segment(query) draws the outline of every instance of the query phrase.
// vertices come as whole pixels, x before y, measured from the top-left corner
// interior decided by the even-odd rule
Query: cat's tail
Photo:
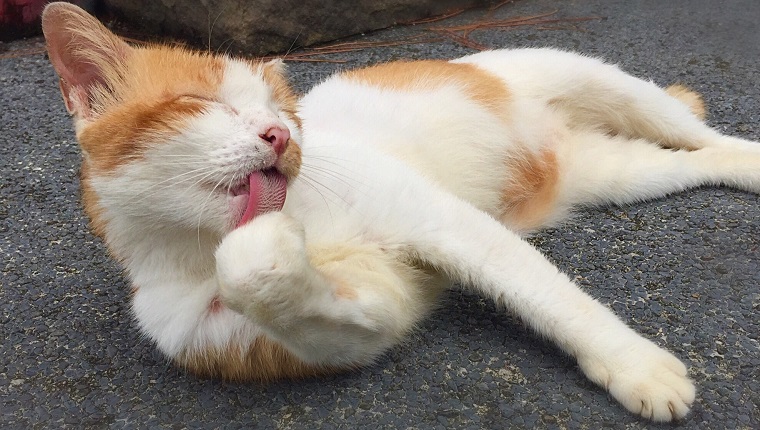
[[[667,94],[683,103],[687,106],[694,116],[703,121],[706,119],[707,113],[705,102],[700,94],[681,84],[673,84],[664,89]]]

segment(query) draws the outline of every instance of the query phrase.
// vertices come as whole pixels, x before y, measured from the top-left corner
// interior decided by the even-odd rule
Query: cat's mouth
[[[236,220],[236,228],[245,224],[257,216],[266,213],[281,210],[285,201],[287,190],[287,178],[274,167],[250,173],[244,182],[230,189],[231,201],[231,211]]]

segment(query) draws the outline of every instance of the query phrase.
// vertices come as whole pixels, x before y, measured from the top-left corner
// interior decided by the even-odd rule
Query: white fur
[[[107,238],[122,257],[137,288],[133,308],[142,329],[169,357],[210,345],[251,342],[263,332],[307,362],[342,365],[367,363],[395,343],[429,308],[412,279],[395,275],[398,262],[420,261],[508,307],[535,330],[575,357],[588,377],[602,386],[631,411],[660,421],[683,417],[694,399],[694,388],[681,361],[629,329],[606,308],[583,293],[537,251],[496,220],[502,188],[508,178],[503,159],[518,150],[538,151],[546,147],[557,152],[561,168],[560,193],[546,224],[562,219],[574,204],[631,203],[706,183],[720,183],[760,192],[760,151],[754,152],[753,143],[721,136],[697,120],[683,105],[651,84],[627,76],[613,66],[573,54],[546,49],[484,52],[457,61],[470,62],[502,78],[514,96],[504,109],[510,123],[500,123],[491,112],[469,99],[454,85],[434,90],[392,91],[368,87],[336,76],[319,85],[303,98],[300,113],[304,122],[302,175],[290,185],[284,211],[261,216],[231,232],[228,196],[199,187],[196,177],[180,178],[196,165],[206,168],[204,182],[221,186],[235,173],[270,161],[271,154],[251,136],[259,129],[280,120],[296,131],[271,103],[257,74],[230,59],[219,97],[220,106],[195,120],[184,134],[148,152],[144,159],[123,167],[117,175],[93,181],[106,209]],[[350,247],[362,264],[347,260],[314,261],[339,247]],[[706,149],[691,152],[659,150],[657,142]],[[339,295],[337,280],[349,283],[356,297]],[[211,314],[209,305],[219,295],[228,308]],[[617,138],[604,134],[607,129],[618,130]]]

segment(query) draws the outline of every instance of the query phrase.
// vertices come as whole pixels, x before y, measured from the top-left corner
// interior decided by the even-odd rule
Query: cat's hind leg
[[[514,231],[522,233],[553,225],[565,219],[575,206],[624,205],[663,197],[670,194],[705,185],[726,186],[760,194],[760,152],[728,146],[707,147],[695,150],[675,150],[664,148],[643,139],[633,139],[622,136],[611,136],[600,132],[568,129],[551,145],[541,151],[521,157],[521,162],[511,166],[506,184],[503,188],[501,210],[493,215]]]
[[[642,139],[629,139],[622,136],[610,136],[599,133],[579,131],[575,133],[558,148],[561,169],[556,204],[561,207],[581,205],[627,204],[662,197],[669,194],[704,185],[720,185],[760,193],[760,151],[750,151],[727,146],[707,147],[692,151],[665,149]]]
[[[527,49],[510,51],[491,51],[472,55],[456,61],[470,62],[495,74],[505,80],[516,96],[537,100],[561,112],[567,118],[569,126],[581,129],[595,129],[609,134],[620,135],[633,139],[642,139],[666,147],[692,150],[709,147],[731,147],[760,151],[760,145],[745,140],[722,135],[704,123],[704,104],[696,93],[681,86],[673,86],[663,89],[652,82],[640,79],[625,73],[616,66],[591,57],[552,49]]]

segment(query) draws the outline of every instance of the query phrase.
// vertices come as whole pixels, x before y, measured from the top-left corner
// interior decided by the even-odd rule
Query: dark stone
[[[36,35],[41,33],[40,20],[40,16],[45,5],[51,1],[48,0],[0,0],[0,41],[8,41],[30,36]],[[73,3],[91,12],[95,9],[96,0],[73,0],[68,3]]]
[[[213,2],[205,0],[104,0],[107,10],[125,23],[140,30],[156,34],[181,38],[193,45],[211,49],[259,55],[285,51],[294,46],[306,46],[441,14],[459,9],[492,3],[494,0],[357,0],[224,0]]]

